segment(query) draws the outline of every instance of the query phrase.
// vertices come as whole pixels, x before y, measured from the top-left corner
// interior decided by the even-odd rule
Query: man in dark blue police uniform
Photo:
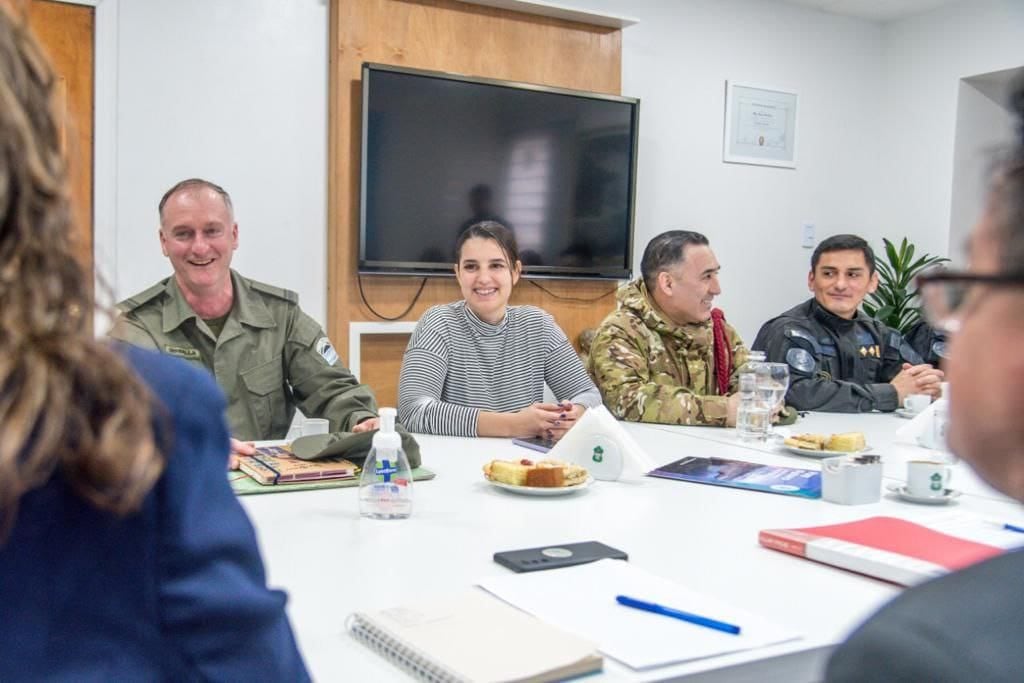
[[[854,235],[835,235],[821,242],[812,255],[808,284],[815,297],[764,323],[753,344],[752,349],[765,351],[769,361],[786,363],[790,366],[791,380],[786,402],[798,409],[843,412],[892,411],[901,406],[904,398],[911,394],[939,395],[943,372],[926,363],[901,334],[860,311],[859,306],[866,295],[874,291],[878,284],[874,253],[865,240]]]

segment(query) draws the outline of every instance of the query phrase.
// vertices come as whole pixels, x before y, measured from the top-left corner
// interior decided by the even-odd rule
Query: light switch
[[[802,224],[802,247],[806,249],[812,249],[816,246],[815,233],[815,225],[812,223],[806,222]]]

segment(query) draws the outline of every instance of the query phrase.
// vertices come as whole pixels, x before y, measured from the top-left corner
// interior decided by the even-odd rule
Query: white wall
[[[636,218],[636,272],[646,241],[666,229],[689,227],[706,233],[723,267],[720,305],[746,341],[752,342],[762,322],[808,297],[806,279],[811,251],[800,247],[802,221],[814,222],[819,239],[837,232],[856,232],[873,242],[880,242],[880,226],[871,220],[871,199],[877,192],[878,130],[882,120],[878,106],[883,49],[881,28],[867,22],[760,0],[694,0],[685,2],[580,0],[561,3],[635,18],[639,22],[623,31],[623,94],[641,98],[638,203]],[[729,79],[798,91],[797,169],[722,163],[725,80]]]
[[[689,0],[669,3],[656,0],[560,0],[560,4],[638,19],[623,32],[623,94],[641,97],[641,138],[636,242],[637,260],[648,238],[667,228],[691,226],[708,234],[723,266],[721,307],[749,342],[762,321],[807,296],[803,281],[810,253],[798,247],[800,221],[813,221],[819,239],[842,230],[859,233],[879,249],[883,236],[898,240],[906,236],[930,253],[955,255],[968,227],[961,216],[950,234],[957,105],[960,78],[1024,65],[1024,3],[1019,0],[968,0],[883,26],[762,0]],[[721,163],[723,85],[726,78],[791,88],[799,91],[798,162],[796,171],[730,165]]]
[[[967,227],[959,223],[950,245],[951,210],[957,106],[961,78],[1024,65],[1024,3],[1019,0],[970,0],[945,7],[885,26],[884,123],[881,133],[884,144],[883,171],[887,180],[882,187],[876,219],[890,235],[904,232],[930,253],[957,255]]]
[[[965,246],[972,226],[983,211],[988,185],[987,177],[994,153],[1006,147],[1013,139],[1015,121],[1009,110],[1005,82],[998,85],[980,82],[977,78],[960,80],[959,89],[953,164],[953,174],[948,255],[959,265],[966,261]]]
[[[945,253],[948,245],[957,90],[959,78],[1020,64],[1024,56],[1024,3],[1019,0],[973,0],[885,26],[764,0],[560,0],[560,4],[639,19],[623,33],[623,94],[641,97],[636,264],[649,237],[669,228],[690,227],[707,232],[723,266],[721,307],[749,342],[762,321],[807,297],[804,280],[811,251],[800,248],[800,223],[815,222],[819,239],[835,232],[858,232],[878,246],[882,236],[908,236],[928,251]],[[116,292],[125,297],[171,272],[157,245],[155,204],[165,189],[180,178],[200,174],[225,185],[235,198],[242,243],[234,261],[242,273],[299,291],[306,311],[324,321],[326,301],[327,0],[121,0],[119,13]],[[727,78],[793,89],[799,93],[798,164],[795,170],[721,163],[724,85]],[[96,245],[101,258],[109,245]]]
[[[220,184],[233,196],[241,241],[233,263],[245,275],[298,291],[305,310],[322,322],[326,316],[326,231],[328,0],[120,0],[118,24],[116,263],[111,263],[107,244],[96,247],[119,298],[131,295],[171,273],[170,263],[159,253],[157,204],[164,191],[180,179],[199,175]]]

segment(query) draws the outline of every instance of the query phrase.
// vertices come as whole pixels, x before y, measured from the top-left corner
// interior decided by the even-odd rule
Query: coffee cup
[[[931,397],[925,394],[912,394],[904,397],[903,406],[906,412],[915,414],[919,413],[927,408],[931,402]]]
[[[329,433],[329,420],[320,418],[310,418],[304,420],[302,426],[302,436],[308,436],[318,434],[325,434]]]
[[[945,495],[953,470],[944,462],[916,460],[908,462],[907,469],[907,482],[906,489],[908,493],[916,497],[925,498],[937,498]]]

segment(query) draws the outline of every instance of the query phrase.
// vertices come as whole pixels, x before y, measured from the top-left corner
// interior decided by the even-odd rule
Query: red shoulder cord
[[[725,328],[724,312],[718,308],[711,310],[711,316],[713,324],[713,347],[716,381],[719,395],[726,396],[728,392],[732,369],[733,358]]]

